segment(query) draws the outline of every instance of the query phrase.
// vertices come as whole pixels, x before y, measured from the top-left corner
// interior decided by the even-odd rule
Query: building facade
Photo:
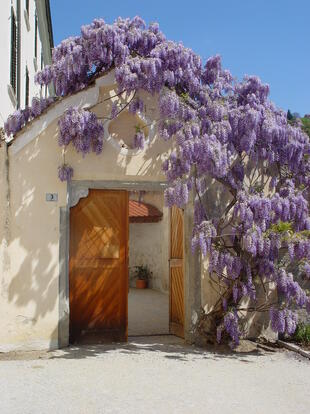
[[[1,52],[0,77],[0,127],[2,127],[8,116],[17,109],[31,105],[31,101],[33,97],[44,97],[54,93],[52,88],[42,88],[34,83],[34,75],[46,65],[51,64],[51,53],[53,46],[53,36],[49,0],[2,0],[0,10],[0,48]]]
[[[179,335],[189,342],[197,342],[197,323],[201,309],[210,310],[218,300],[218,294],[207,269],[207,259],[203,260],[197,252],[192,253],[191,240],[194,216],[193,199],[186,206],[183,213],[175,216],[163,203],[163,192],[167,184],[161,164],[174,149],[173,142],[159,139],[155,122],[159,118],[157,97],[138,90],[138,95],[145,103],[145,112],[133,115],[127,109],[114,119],[104,123],[104,150],[98,155],[92,152],[85,157],[70,145],[64,153],[58,142],[58,121],[69,107],[89,109],[104,120],[109,116],[113,102],[117,99],[117,86],[113,71],[106,75],[98,78],[87,88],[72,95],[59,99],[44,112],[26,126],[9,142],[0,146],[0,187],[3,192],[0,202],[0,274],[1,278],[0,323],[0,352],[30,349],[51,349],[66,346],[83,334],[97,335],[100,330],[105,340],[126,340],[130,326],[128,319],[128,266],[147,264],[154,274],[151,287],[169,293],[169,332]],[[144,201],[158,207],[163,213],[162,221],[142,228],[143,224],[128,225],[128,201],[137,193],[143,194]],[[222,188],[211,182],[208,186],[208,207],[217,218],[222,216],[230,200]],[[268,313],[261,312],[249,315],[245,329],[249,337],[275,335],[270,331]],[[137,123],[146,128],[145,149],[133,149],[131,145]],[[68,183],[59,181],[57,169],[65,160],[74,168],[74,179]],[[268,297],[272,292],[261,292]],[[123,95],[124,102],[131,97]]]

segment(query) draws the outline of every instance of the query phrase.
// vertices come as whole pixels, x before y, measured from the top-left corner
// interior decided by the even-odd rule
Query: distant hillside
[[[299,122],[299,119],[302,123],[302,128],[307,134],[310,138],[310,114],[307,114],[303,117],[299,117],[301,116],[297,113],[292,113],[289,109],[287,112],[287,119],[290,124],[294,125]]]

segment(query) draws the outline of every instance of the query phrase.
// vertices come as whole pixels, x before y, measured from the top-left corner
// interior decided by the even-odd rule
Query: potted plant
[[[143,265],[139,266],[135,266],[136,287],[136,288],[140,289],[144,289],[148,287],[148,282],[150,279],[152,275],[152,273],[148,267],[149,266]]]

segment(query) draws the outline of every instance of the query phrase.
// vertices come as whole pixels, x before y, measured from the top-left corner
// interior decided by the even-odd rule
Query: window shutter
[[[13,8],[11,10],[11,57],[10,78],[10,82],[16,96],[17,88],[17,28],[16,17]]]
[[[35,13],[35,31],[34,48],[34,52],[36,60],[37,58],[37,52],[38,46],[37,48],[38,32],[38,24],[37,13]]]
[[[29,74],[28,67],[26,67],[26,71],[25,88],[25,107],[28,107],[29,105]]]

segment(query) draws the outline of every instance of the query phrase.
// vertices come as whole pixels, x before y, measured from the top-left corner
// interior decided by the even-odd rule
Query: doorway
[[[184,338],[183,226],[179,213],[166,211],[162,226],[166,227],[167,247],[161,238],[158,239],[166,253],[161,258],[166,262],[167,282],[165,286],[160,286],[158,277],[153,277],[149,286],[144,292],[133,287],[130,275],[130,245],[132,241],[130,234],[129,200],[134,198],[127,190],[109,190],[95,189],[89,191],[88,197],[80,199],[77,205],[70,210],[69,289],[70,322],[69,320],[70,342],[91,343],[127,341],[128,335],[146,335],[171,333]],[[149,226],[151,230],[148,235],[144,234],[150,246],[148,254],[156,261],[161,261],[155,243],[155,226]],[[164,193],[158,192],[162,198]],[[139,229],[143,232],[143,224]]]
[[[174,206],[170,209],[170,255],[169,266],[170,270],[169,275],[170,276],[169,287],[170,294],[169,295],[169,332],[182,338],[184,338],[184,321],[185,317],[184,300],[184,221],[183,210]]]
[[[90,190],[88,196],[80,200],[78,204],[71,209],[70,220],[69,286],[70,313],[69,332],[69,343],[78,342],[127,341],[127,321],[128,279],[127,275],[128,263],[128,191],[117,190]]]
[[[169,335],[169,209],[164,206],[164,197],[162,191],[132,191],[129,196],[129,280],[128,315],[128,336],[155,335]],[[137,281],[141,277],[147,277],[147,287],[142,289]]]

